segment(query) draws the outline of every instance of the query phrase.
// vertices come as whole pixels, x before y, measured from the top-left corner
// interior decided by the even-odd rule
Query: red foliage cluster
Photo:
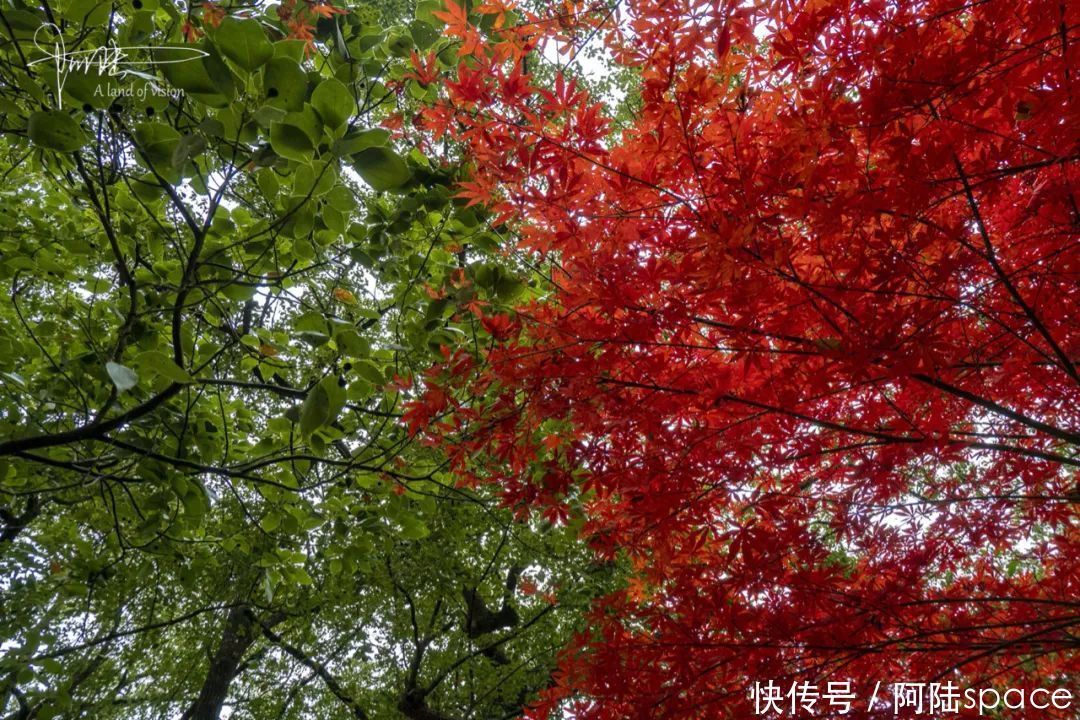
[[[574,5],[584,23],[600,23],[616,62],[639,69],[640,106],[627,130],[617,133],[594,98],[561,74],[552,88],[536,81],[522,58],[551,33],[573,34],[573,22],[536,19],[483,35],[460,8],[445,16],[466,47],[444,102],[425,111],[425,128],[460,140],[476,169],[462,194],[516,223],[523,247],[555,266],[553,297],[518,309],[522,327],[500,319],[496,344],[462,383],[475,398],[432,430],[469,482],[501,482],[510,504],[558,519],[584,515],[584,532],[601,556],[628,558],[635,572],[630,586],[596,604],[589,631],[563,656],[557,682],[536,712],[610,719],[752,717],[746,691],[753,682],[853,680],[866,697],[875,683],[949,681],[969,686],[1076,688],[1080,661],[1080,314],[1080,4],[1055,0],[791,1],[629,0],[615,14]],[[453,373],[429,375],[437,398],[413,412],[414,428],[447,407]],[[1005,713],[1003,717],[1075,717],[1074,709]],[[893,717],[893,708],[869,710],[864,699],[846,717]]]
[[[310,55],[315,49],[315,29],[319,18],[330,18],[336,15],[346,14],[347,10],[314,0],[283,0],[275,8],[278,17],[282,24],[287,39],[303,40],[305,44],[305,52]],[[204,0],[201,4],[201,19],[194,20],[190,12],[181,27],[181,31],[186,41],[192,43],[201,38],[207,28],[216,28],[231,13],[240,18],[246,17],[246,11],[223,6],[212,0]]]

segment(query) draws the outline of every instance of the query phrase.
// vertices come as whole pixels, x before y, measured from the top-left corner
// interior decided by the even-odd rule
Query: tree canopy
[[[476,165],[464,192],[516,228],[519,248],[550,269],[551,296],[519,305],[503,341],[468,378],[451,372],[429,378],[429,400],[414,404],[413,428],[452,450],[458,472],[557,518],[585,507],[584,535],[601,558],[627,556],[634,570],[627,586],[598,601],[536,717],[631,718],[750,717],[752,684],[854,681],[861,692],[851,717],[917,716],[924,708],[871,705],[875,683],[935,681],[965,687],[1077,689],[1078,508],[1080,451],[1080,240],[1077,77],[1080,6],[1050,2],[714,2],[642,0],[611,5],[568,3],[558,22],[491,32],[456,4],[443,17],[463,48],[445,100],[423,116],[427,131],[466,143]],[[636,104],[621,122],[567,70],[550,82],[529,70],[535,47],[569,58],[598,36],[613,62],[638,74]],[[801,710],[816,718],[840,711],[823,702]],[[1032,717],[1034,711],[998,708],[999,717]],[[1050,708],[1038,717],[1069,717],[1076,709]],[[432,426],[428,420],[450,409],[451,420]]]
[[[895,682],[1074,693],[1070,706],[993,708],[994,717],[1070,719],[1080,701],[1080,322],[1079,5],[1055,1],[624,0],[217,3],[170,0],[7,0],[0,11],[0,681],[0,718],[405,718],[411,720],[744,718],[764,715],[751,690],[805,687],[772,715],[919,718],[924,706],[899,702]],[[849,707],[807,693],[851,681]]]
[[[404,400],[415,396],[413,377],[455,347],[490,343],[481,310],[533,292],[519,262],[490,252],[500,241],[486,214],[452,198],[462,167],[451,151],[419,147],[405,125],[436,88],[415,73],[409,55],[447,47],[433,3],[341,6],[305,1],[263,6],[79,1],[5,4],[0,52],[0,285],[0,519],[0,716],[7,718],[472,718],[513,717],[549,679],[551,659],[580,621],[582,603],[610,585],[614,570],[577,547],[572,528],[516,519],[491,488],[459,487],[441,453],[413,442],[400,419]]]

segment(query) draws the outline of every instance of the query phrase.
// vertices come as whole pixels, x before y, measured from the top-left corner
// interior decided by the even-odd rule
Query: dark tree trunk
[[[197,699],[184,714],[184,720],[218,720],[223,705],[227,697],[230,685],[238,673],[240,664],[255,638],[255,619],[248,607],[241,605],[231,609],[227,617],[218,649],[211,661],[208,673]]]

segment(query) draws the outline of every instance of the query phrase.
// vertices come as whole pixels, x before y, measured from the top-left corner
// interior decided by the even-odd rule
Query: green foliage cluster
[[[432,2],[367,4],[327,13],[300,39],[279,6],[224,6],[226,18],[212,23],[206,10],[168,0],[7,0],[0,15],[0,565],[0,718],[478,718],[511,717],[547,682],[553,655],[574,629],[574,612],[611,582],[612,568],[591,565],[570,528],[518,523],[490,492],[456,487],[440,454],[412,442],[400,420],[403,403],[415,395],[414,378],[450,348],[491,342],[466,305],[479,300],[496,309],[531,290],[512,261],[493,252],[500,240],[486,216],[452,199],[460,169],[397,138],[383,126],[438,91],[407,78],[410,52],[444,49]],[[100,74],[103,47],[125,49],[118,74]]]

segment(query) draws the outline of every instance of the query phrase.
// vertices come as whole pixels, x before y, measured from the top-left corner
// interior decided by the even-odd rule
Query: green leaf
[[[520,280],[509,275],[504,274],[500,274],[496,280],[494,286],[494,293],[500,300],[507,301],[511,301],[523,292],[526,287]]]
[[[292,192],[293,196],[305,197],[309,196],[320,197],[334,187],[337,179],[336,166],[331,164],[321,163],[316,166],[304,164],[297,167],[294,177]]]
[[[271,168],[262,168],[256,173],[257,183],[259,188],[267,198],[271,200],[275,198],[280,188],[280,184],[276,174]]]
[[[337,129],[344,125],[356,108],[356,101],[343,82],[333,78],[329,78],[320,83],[315,89],[311,97],[311,104],[325,125],[332,129]]]
[[[181,167],[189,160],[203,153],[207,147],[207,143],[205,139],[202,135],[194,134],[188,134],[180,137],[178,142],[174,148],[171,160],[172,165],[176,167]]]
[[[111,3],[103,0],[73,0],[67,7],[65,18],[76,22],[88,28],[102,25],[108,20]]]
[[[345,156],[352,155],[368,148],[385,146],[389,140],[390,134],[386,129],[377,128],[358,131],[352,131],[336,141],[333,146],[333,152],[339,156]]]
[[[146,173],[131,179],[131,187],[138,199],[146,203],[152,203],[161,200],[164,191],[153,173]]]
[[[79,104],[87,104],[100,109],[108,107],[113,101],[121,87],[117,77],[99,74],[95,71],[86,71],[81,69],[69,72],[65,68],[62,72],[67,74],[62,78],[64,93],[77,100]],[[49,81],[51,85],[55,85],[55,72],[51,72]]]
[[[411,34],[402,29],[398,29],[390,37],[387,47],[391,54],[397,57],[408,57],[414,46],[414,41]]]
[[[274,57],[265,66],[263,70],[263,87],[268,104],[290,111],[299,111],[303,109],[304,103],[307,98],[307,76],[297,61],[285,57]]]
[[[389,191],[400,187],[412,177],[408,166],[402,158],[390,149],[383,147],[372,147],[357,153],[354,157],[353,167],[365,182],[377,191]]]
[[[214,49],[204,43],[199,45],[179,44],[164,45],[154,49],[155,64],[171,85],[191,95],[196,99],[212,107],[226,107],[235,94],[235,84],[227,67]],[[200,58],[194,54],[193,50],[203,51],[207,55]]]
[[[155,122],[141,123],[134,131],[134,137],[146,161],[151,164],[154,169],[160,169],[172,166],[174,155],[178,149],[181,137],[178,131],[168,124]]]
[[[402,537],[412,540],[420,540],[426,537],[431,533],[430,529],[424,522],[414,515],[403,515],[397,519],[401,527],[400,533]]]
[[[275,153],[285,158],[298,161],[305,161],[310,160],[314,152],[315,147],[307,133],[297,126],[282,122],[276,122],[271,124],[270,139],[271,146]]]
[[[326,423],[329,417],[330,399],[322,383],[318,383],[312,388],[301,407],[299,423],[301,433],[304,437],[308,437]]]
[[[265,599],[268,604],[273,601],[274,593],[274,582],[270,579],[269,574],[264,574],[262,578],[262,586]]]
[[[138,375],[131,369],[123,365],[110,361],[106,363],[107,373],[114,384],[119,391],[125,391],[134,387],[138,382]]]
[[[200,520],[209,512],[210,508],[209,498],[203,485],[196,480],[187,480],[188,484],[186,490],[180,499],[184,507],[185,515],[194,520]]]
[[[374,389],[372,385],[366,381],[362,380],[356,380],[347,386],[346,394],[348,399],[354,401],[363,401],[370,397]]]
[[[313,580],[310,575],[303,567],[293,567],[288,570],[289,578],[295,583],[302,586],[308,586],[313,585]]]
[[[212,46],[204,43],[203,48],[208,53],[201,63],[204,70],[216,89],[217,93],[225,98],[226,104],[236,95],[236,82],[232,73],[216,49]]]
[[[317,145],[322,136],[323,130],[323,124],[316,112],[309,106],[306,106],[300,111],[287,113],[280,121],[284,123],[295,126],[305,132],[313,145]]]
[[[338,334],[335,339],[339,347],[346,353],[355,357],[367,355],[370,351],[370,347],[368,341],[360,336],[356,331],[351,329]]]
[[[424,50],[432,46],[440,37],[439,33],[431,23],[418,19],[409,24],[410,33],[418,48]]]
[[[328,328],[325,317],[319,311],[309,311],[295,317],[292,323],[294,328],[299,331],[313,331],[327,334]]]
[[[74,152],[81,148],[85,142],[86,138],[80,125],[67,113],[57,110],[35,112],[29,116],[27,131],[32,142],[41,147],[62,152]]]
[[[227,16],[221,22],[213,37],[225,56],[248,71],[253,71],[269,61],[273,55],[273,47],[260,23],[255,19],[241,20]]]
[[[306,41],[299,39],[286,39],[273,42],[274,54],[275,58],[281,57],[290,59],[297,63],[301,63],[305,55]]]
[[[329,190],[326,196],[326,201],[330,206],[344,213],[349,213],[356,209],[356,201],[352,191],[346,185],[336,185]]]
[[[421,0],[416,4],[415,13],[415,18],[420,21],[423,21],[435,27],[441,27],[445,24],[437,18],[435,13],[440,13],[445,11],[443,4],[440,0]]]
[[[329,342],[330,336],[325,333],[316,331],[300,331],[296,333],[296,337],[314,347],[319,347]]]
[[[321,382],[328,398],[327,425],[336,421],[344,406],[346,399],[346,389],[341,384],[338,378],[334,376],[327,376]]]
[[[174,361],[163,353],[158,351],[146,351],[137,356],[136,361],[139,366],[157,375],[176,383],[186,384],[194,381],[190,374],[182,368],[176,365]]]
[[[360,377],[366,380],[376,386],[380,386],[385,383],[385,379],[381,370],[371,361],[362,359],[353,363],[353,371]]]
[[[335,233],[340,234],[344,232],[347,226],[347,219],[344,213],[337,209],[331,206],[323,206],[321,213],[321,217],[327,228]]]

